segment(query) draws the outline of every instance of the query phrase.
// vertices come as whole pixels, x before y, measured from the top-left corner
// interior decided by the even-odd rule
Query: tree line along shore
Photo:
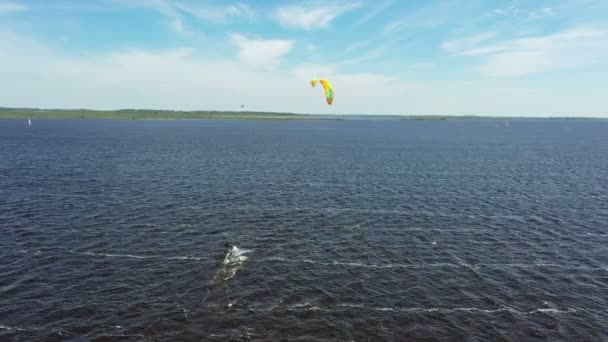
[[[525,117],[506,117],[466,115],[462,116],[438,115],[365,115],[361,114],[343,115],[338,114],[332,115],[305,114],[270,112],[244,111],[185,111],[138,109],[104,110],[70,109],[49,109],[27,108],[0,108],[0,118],[25,119],[46,118],[51,119],[55,118],[74,119],[127,119],[131,120],[142,119],[225,119],[248,120],[326,120],[369,119],[415,120],[426,121],[439,121],[459,119],[483,119],[506,120],[525,119]],[[573,118],[562,117],[553,119],[583,119],[581,118]]]

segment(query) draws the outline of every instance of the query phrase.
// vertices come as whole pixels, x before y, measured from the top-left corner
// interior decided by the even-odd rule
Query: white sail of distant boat
[[[28,117],[28,126],[31,125],[31,121]]]

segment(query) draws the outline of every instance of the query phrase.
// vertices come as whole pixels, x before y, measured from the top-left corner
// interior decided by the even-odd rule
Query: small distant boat
[[[31,121],[28,117],[27,123],[28,121],[28,126],[32,125],[31,124]]]

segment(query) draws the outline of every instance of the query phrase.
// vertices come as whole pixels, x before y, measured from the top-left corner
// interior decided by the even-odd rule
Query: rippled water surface
[[[608,339],[608,121],[552,120],[513,120],[508,128],[496,120],[428,122],[410,121],[139,121],[35,120],[30,127],[21,120],[0,120],[0,340],[15,341],[232,341],[395,341],[412,340],[497,341],[604,341]]]

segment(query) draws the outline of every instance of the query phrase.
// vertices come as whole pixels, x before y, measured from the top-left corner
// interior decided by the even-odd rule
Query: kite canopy
[[[324,79],[315,78],[310,81],[312,87],[315,87],[318,82],[320,82],[323,86],[326,98],[326,102],[330,105],[333,103],[334,97],[334,92],[332,84],[328,81],[329,80]]]

